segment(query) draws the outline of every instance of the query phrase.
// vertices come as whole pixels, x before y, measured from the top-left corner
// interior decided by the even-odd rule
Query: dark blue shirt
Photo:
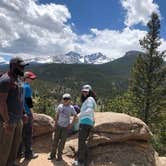
[[[12,123],[16,122],[22,118],[23,107],[24,99],[24,95],[23,82],[19,79],[15,79],[11,77],[10,77],[8,73],[4,73],[0,78],[0,93],[6,93],[8,94],[6,102],[7,104],[9,118],[11,123]],[[2,117],[0,118],[1,120],[2,118]]]

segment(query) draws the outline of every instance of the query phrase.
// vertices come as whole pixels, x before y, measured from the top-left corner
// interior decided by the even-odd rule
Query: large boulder
[[[44,114],[41,114],[33,113],[33,137],[36,137],[48,134],[52,132],[53,132],[54,125],[54,121],[52,117],[51,119],[51,117]]]
[[[129,116],[130,115],[125,114],[109,112],[105,112],[107,113],[95,113],[95,118],[96,124],[95,122],[95,127],[93,130],[93,139],[90,139],[90,145],[92,146],[99,145],[105,143],[121,142],[125,142],[131,140],[136,141],[134,140],[144,141],[148,141],[151,139],[152,135],[152,134],[147,125],[141,120],[137,118]]]
[[[92,132],[88,142],[90,152],[89,153],[89,159],[91,163],[90,165],[101,166],[101,165],[110,166],[161,166],[160,161],[158,155],[153,148],[150,143],[151,137],[152,139],[152,134],[147,126],[144,122],[137,118],[132,117],[128,115],[119,113],[105,112],[107,113],[95,113],[95,126]],[[74,137],[74,138],[69,140],[66,145],[64,153],[70,157],[74,157],[77,150],[78,144],[78,139]]]

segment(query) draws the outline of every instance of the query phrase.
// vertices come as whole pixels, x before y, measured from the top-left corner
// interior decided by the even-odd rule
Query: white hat
[[[91,86],[87,84],[88,85],[85,85],[83,86],[81,91],[86,92],[88,92],[92,90],[92,87]]]
[[[64,93],[66,94],[63,94],[62,98],[64,99],[65,98],[71,99],[71,95],[68,93]]]

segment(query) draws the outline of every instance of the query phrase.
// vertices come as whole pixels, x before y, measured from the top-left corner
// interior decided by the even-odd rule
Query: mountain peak
[[[54,56],[43,56],[25,55],[23,58],[30,63],[36,64],[51,63],[55,63],[72,64],[79,64],[83,63],[88,64],[101,64],[106,63],[111,61],[113,60],[109,58],[105,55],[100,52],[92,53],[93,54],[84,55],[84,56],[76,52],[72,51],[69,52],[65,54],[58,54]],[[122,57],[119,59],[124,58],[132,58],[132,59],[139,55],[142,52],[133,50],[131,51],[126,52],[126,54]],[[0,65],[8,64],[10,59],[14,56],[12,55],[0,55]]]
[[[77,57],[81,58],[81,55],[79,53],[72,51],[69,52],[64,55],[69,56]]]
[[[126,52],[127,53],[123,56],[127,57],[134,56],[138,56],[138,55],[143,53],[140,51],[133,50]]]
[[[101,53],[102,52],[98,52],[93,54],[87,55],[85,55],[84,58],[84,63],[89,64],[100,64],[105,63],[110,61],[110,59],[106,56]]]

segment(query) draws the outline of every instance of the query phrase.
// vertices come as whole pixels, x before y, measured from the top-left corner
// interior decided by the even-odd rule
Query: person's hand
[[[12,124],[8,123],[10,122],[5,122],[4,121],[3,126],[5,130],[6,135],[7,134],[11,134],[12,132],[13,127]]]
[[[33,120],[34,119],[33,114],[32,112],[31,116],[31,120]]]
[[[95,125],[95,119],[93,122],[93,125]]]
[[[23,124],[27,124],[28,122],[29,117],[28,116],[27,114],[24,114],[22,118]]]

